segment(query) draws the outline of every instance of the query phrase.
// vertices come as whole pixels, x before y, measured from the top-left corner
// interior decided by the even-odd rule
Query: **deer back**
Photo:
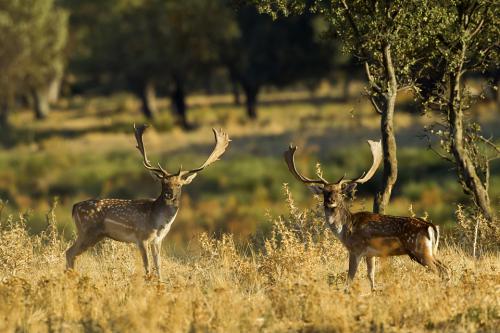
[[[393,216],[367,212],[360,212],[352,215],[352,220],[346,231],[347,232],[346,239],[348,239],[346,246],[356,247],[360,252],[367,251],[374,255],[392,255],[407,254],[415,252],[419,241],[424,237],[433,243],[437,241],[438,230],[433,224],[422,219],[418,218]]]

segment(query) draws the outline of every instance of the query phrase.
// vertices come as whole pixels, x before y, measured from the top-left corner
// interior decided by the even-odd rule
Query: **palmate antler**
[[[331,183],[326,180],[322,177],[318,175],[319,179],[311,179],[304,176],[299,173],[296,168],[294,160],[294,155],[297,147],[291,145],[288,150],[284,154],[285,161],[287,164],[289,171],[300,181],[306,184],[317,184],[326,185],[348,183],[352,182],[361,184],[366,182],[372,178],[381,162],[383,158],[381,141],[376,141],[368,140],[373,157],[373,161],[372,165],[368,171],[364,173],[359,177],[353,180],[346,180],[343,175],[336,183]]]
[[[193,169],[184,171],[180,170],[178,174],[181,176],[185,176],[191,174],[196,173],[202,170],[211,164],[217,161],[225,152],[229,144],[230,140],[228,134],[222,131],[222,129],[218,129],[212,128],[216,142],[212,152],[208,158],[200,167]]]
[[[359,184],[363,184],[372,178],[379,166],[383,158],[383,154],[381,140],[377,141],[367,140],[370,147],[373,159],[372,165],[368,171],[363,173],[362,175],[355,179],[351,180],[346,180],[342,178],[336,183],[341,183],[354,182]]]
[[[201,171],[208,166],[218,160],[224,153],[226,151],[230,141],[228,134],[227,134],[220,129],[212,129],[215,137],[215,146],[212,152],[208,158],[200,167],[189,170],[183,170],[180,168],[177,173],[172,174],[168,172],[158,163],[158,168],[152,166],[147,157],[142,138],[142,136],[148,125],[142,125],[138,127],[134,124],[135,135],[137,143],[137,147],[143,157],[143,165],[150,171],[151,171],[160,178],[165,178],[175,176],[184,177]]]

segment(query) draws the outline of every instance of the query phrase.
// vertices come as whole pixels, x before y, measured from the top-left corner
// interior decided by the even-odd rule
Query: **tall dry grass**
[[[206,234],[199,235],[199,251],[191,256],[176,258],[165,254],[163,261],[163,283],[144,280],[139,256],[134,246],[108,241],[78,258],[77,273],[64,273],[64,250],[68,245],[55,231],[56,217],[52,209],[47,215],[47,230],[37,236],[27,234],[25,215],[0,217],[0,332],[335,332],[495,332],[500,326],[500,260],[498,252],[482,251],[476,261],[470,254],[470,250],[449,239],[441,248],[439,256],[451,269],[451,278],[445,281],[406,258],[401,257],[379,261],[376,277],[379,288],[375,293],[370,293],[364,266],[359,272],[355,283],[349,292],[345,291],[347,260],[346,250],[324,229],[319,208],[303,211],[296,207],[291,196],[287,192],[288,215],[272,217],[273,229],[271,236],[248,244],[236,244],[231,234],[218,239]]]

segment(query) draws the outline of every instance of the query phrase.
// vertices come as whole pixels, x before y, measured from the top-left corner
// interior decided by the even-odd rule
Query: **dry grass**
[[[218,240],[203,233],[199,238],[199,251],[182,259],[164,255],[162,272],[165,280],[161,283],[144,280],[138,252],[131,246],[108,241],[93,251],[81,256],[77,264],[78,273],[64,273],[63,252],[67,245],[54,230],[55,216],[49,212],[47,231],[35,237],[27,234],[23,216],[3,218],[0,233],[0,332],[267,332],[424,332],[428,331],[451,332],[495,332],[500,324],[499,302],[500,298],[500,259],[497,252],[484,253],[475,261],[466,250],[450,243],[442,247],[438,256],[451,267],[451,279],[444,281],[405,257],[383,260],[377,271],[379,290],[371,294],[362,268],[350,292],[345,292],[347,258],[345,250],[323,227],[318,210],[302,211],[295,207],[292,198],[288,197],[289,215],[273,219],[273,232],[269,238],[246,245],[237,245],[229,234]]]

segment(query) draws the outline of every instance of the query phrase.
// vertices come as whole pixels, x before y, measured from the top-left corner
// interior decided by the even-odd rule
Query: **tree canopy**
[[[334,57],[334,49],[331,43],[321,40],[320,32],[316,30],[314,25],[316,16],[310,15],[282,18],[275,20],[268,16],[260,15],[253,6],[242,6],[235,14],[240,33],[239,38],[233,39],[221,53],[223,61],[229,69],[232,78],[242,86],[247,98],[247,113],[252,119],[257,117],[256,109],[257,95],[263,86],[271,85],[281,87],[298,81],[319,80],[325,73],[330,71]]]
[[[37,89],[44,85],[61,71],[65,63],[64,52],[67,36],[67,12],[57,7],[54,0],[30,0],[22,1],[0,0],[0,73],[0,122],[5,123],[7,119],[8,108],[12,106],[13,99],[17,95],[26,94],[32,89]]]

